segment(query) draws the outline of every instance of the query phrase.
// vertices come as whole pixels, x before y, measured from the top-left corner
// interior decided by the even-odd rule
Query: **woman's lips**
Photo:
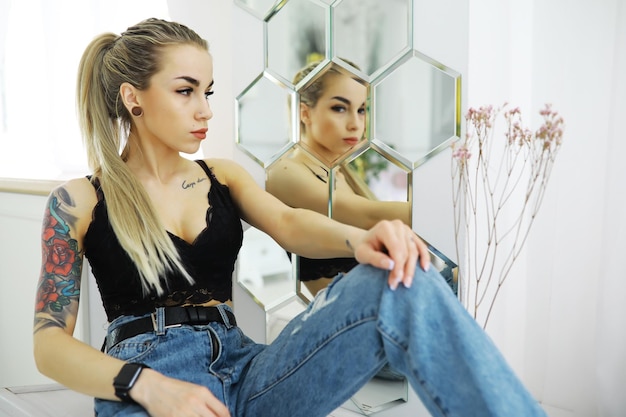
[[[352,138],[344,138],[343,141],[347,144],[351,146],[352,146],[356,145],[359,141],[359,139],[358,138],[354,138],[350,137]]]
[[[193,135],[199,139],[205,139],[206,137],[206,133],[208,130],[208,128],[203,128],[191,132]]]

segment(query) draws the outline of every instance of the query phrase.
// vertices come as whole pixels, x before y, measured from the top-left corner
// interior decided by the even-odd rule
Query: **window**
[[[167,0],[155,0],[0,0],[0,177],[35,179],[65,179],[85,175],[89,171],[76,116],[75,93],[77,67],[85,47],[96,35],[107,31],[120,33],[133,24],[149,17],[169,19]]]

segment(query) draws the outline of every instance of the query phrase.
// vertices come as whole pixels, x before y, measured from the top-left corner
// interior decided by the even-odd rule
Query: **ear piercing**
[[[143,115],[143,110],[140,106],[136,106],[131,109],[131,112],[134,116],[139,117]]]

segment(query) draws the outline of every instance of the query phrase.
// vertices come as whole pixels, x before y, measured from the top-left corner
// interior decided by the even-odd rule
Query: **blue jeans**
[[[440,275],[432,268],[426,273],[418,267],[412,288],[400,286],[393,292],[387,285],[387,272],[367,265],[359,265],[346,275],[339,275],[328,288],[320,293],[303,313],[292,320],[273,343],[267,346],[254,343],[235,326],[214,323],[204,326],[185,326],[166,330],[161,334],[149,333],[125,340],[108,353],[123,360],[143,362],[166,375],[204,385],[229,407],[232,417],[324,417],[348,400],[388,362],[392,368],[407,376],[412,387],[433,416],[518,416],[529,417],[546,415],[514,374],[489,338],[461,305]],[[148,416],[139,406],[96,399],[97,417],[122,416]],[[123,317],[111,323],[110,330],[132,318]]]

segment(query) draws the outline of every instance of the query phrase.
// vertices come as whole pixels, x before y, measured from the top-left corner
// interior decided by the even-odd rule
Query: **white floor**
[[[0,417],[84,417],[93,415],[93,398],[75,392],[56,384],[25,387],[0,388]],[[362,415],[343,409],[338,409],[328,417],[353,417]]]
[[[84,417],[93,415],[93,398],[75,392],[55,384],[23,387],[0,388],[0,417]],[[542,404],[543,408],[550,417],[572,417],[575,415],[570,411]],[[331,413],[328,417],[361,417],[364,415],[343,408],[339,408]]]
[[[45,385],[25,387],[16,387],[0,389],[0,417],[84,417],[93,415],[93,398],[84,395],[64,388],[55,384]]]

